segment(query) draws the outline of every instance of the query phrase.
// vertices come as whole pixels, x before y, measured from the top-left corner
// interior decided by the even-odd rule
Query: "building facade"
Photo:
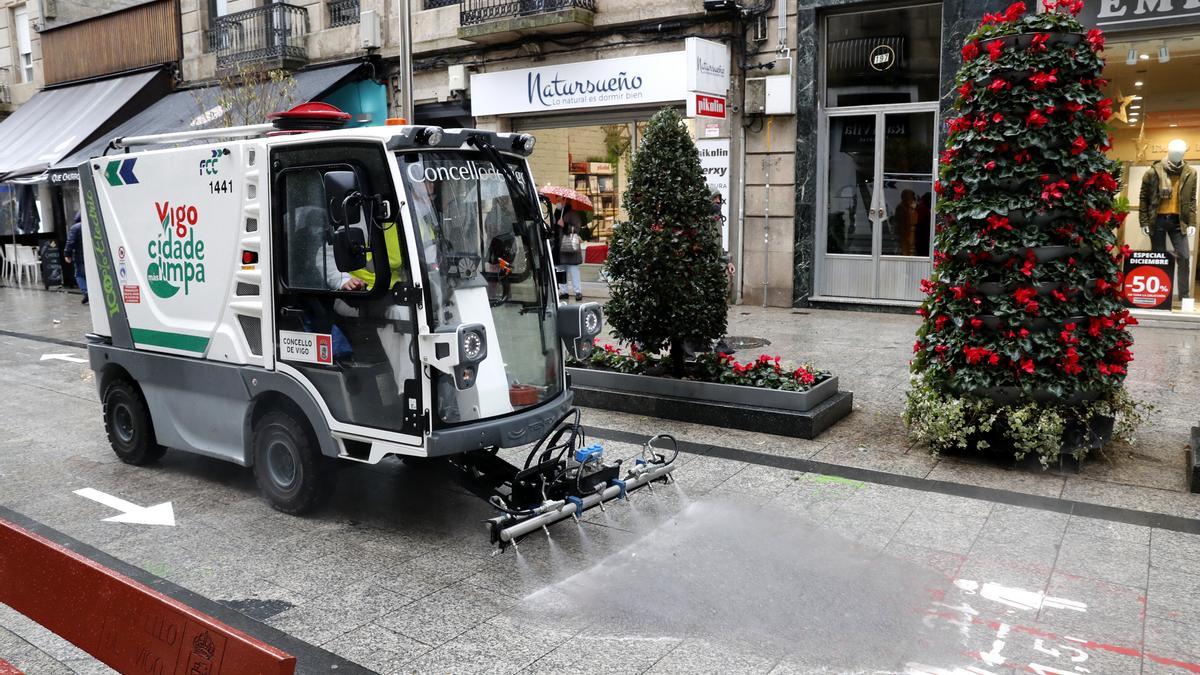
[[[587,226],[585,285],[602,296],[607,236],[625,216],[622,191],[647,118],[665,105],[686,113],[712,189],[722,196],[725,246],[735,267],[737,300],[751,305],[910,308],[920,301],[920,281],[932,272],[936,155],[942,143],[963,39],[986,12],[1002,10],[1007,0],[879,2],[836,0],[764,0],[751,4],[696,0],[410,0],[413,122],[531,132],[539,139],[533,167],[537,181],[576,188],[590,195],[596,207]],[[238,68],[286,69],[303,82],[300,99],[327,100],[354,112],[354,124],[378,124],[400,114],[403,83],[399,4],[393,0],[167,0],[100,3],[95,0],[0,0],[0,114],[32,98],[36,92],[152,67],[168,69],[175,89],[197,91],[238,74]],[[1200,56],[1200,17],[1185,4],[1107,0],[1087,5],[1084,21],[1107,30],[1111,96],[1118,104],[1113,153],[1126,168],[1125,190],[1133,213],[1119,237],[1136,250],[1153,246],[1136,224],[1140,179],[1173,139],[1187,142],[1189,160],[1200,160],[1200,102],[1192,96],[1186,68]],[[208,123],[215,109],[174,101],[173,122],[136,127],[166,132]]]

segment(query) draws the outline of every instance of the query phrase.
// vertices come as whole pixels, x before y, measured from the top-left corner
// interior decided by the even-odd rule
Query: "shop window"
[[[913,7],[829,15],[825,23],[825,106],[832,107],[910,103],[938,100],[942,20],[940,3]]]
[[[1200,34],[1151,39],[1110,40],[1105,50],[1108,57],[1105,76],[1110,82],[1106,95],[1113,101],[1112,146],[1109,156],[1121,163],[1120,197],[1128,201],[1129,214],[1117,230],[1118,244],[1128,246],[1135,251],[1159,251],[1175,255],[1172,308],[1179,311],[1185,297],[1194,297],[1197,262],[1197,236],[1187,234],[1189,226],[1196,225],[1197,181],[1181,179],[1185,170],[1181,167],[1178,174],[1169,172],[1176,192],[1167,200],[1153,194],[1146,200],[1156,183],[1158,167],[1168,165],[1168,156],[1173,146],[1182,150],[1182,161],[1188,173],[1200,170],[1200,92],[1195,85],[1197,66],[1200,62]],[[1180,196],[1177,189],[1183,182],[1193,194]]]

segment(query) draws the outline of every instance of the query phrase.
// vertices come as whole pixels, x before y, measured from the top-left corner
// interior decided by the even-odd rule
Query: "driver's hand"
[[[344,283],[341,287],[342,290],[353,291],[357,291],[366,289],[367,285],[365,281],[356,277],[352,277]]]

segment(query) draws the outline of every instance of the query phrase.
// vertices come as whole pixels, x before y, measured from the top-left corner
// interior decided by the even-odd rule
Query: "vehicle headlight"
[[[535,137],[530,134],[521,134],[514,144],[514,149],[526,156],[530,155],[533,151],[535,144]]]
[[[439,127],[430,126],[421,128],[415,135],[415,141],[418,143],[431,146],[436,146],[442,141],[443,135],[443,130]]]
[[[468,362],[477,362],[482,360],[486,354],[486,339],[482,330],[471,329],[463,331],[460,336],[460,353],[461,361]]]
[[[582,332],[584,337],[593,337],[599,334],[603,326],[603,322],[600,310],[597,305],[595,308],[589,307],[582,312]]]

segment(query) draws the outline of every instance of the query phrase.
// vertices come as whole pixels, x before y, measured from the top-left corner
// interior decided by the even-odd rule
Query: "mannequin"
[[[1158,252],[1167,252],[1166,242],[1169,237],[1177,259],[1177,299],[1191,296],[1190,254],[1187,237],[1196,232],[1196,190],[1197,172],[1183,160],[1188,147],[1184,140],[1176,139],[1170,142],[1165,159],[1154,162],[1143,178],[1140,190],[1139,222],[1143,232],[1150,237],[1152,250]]]

